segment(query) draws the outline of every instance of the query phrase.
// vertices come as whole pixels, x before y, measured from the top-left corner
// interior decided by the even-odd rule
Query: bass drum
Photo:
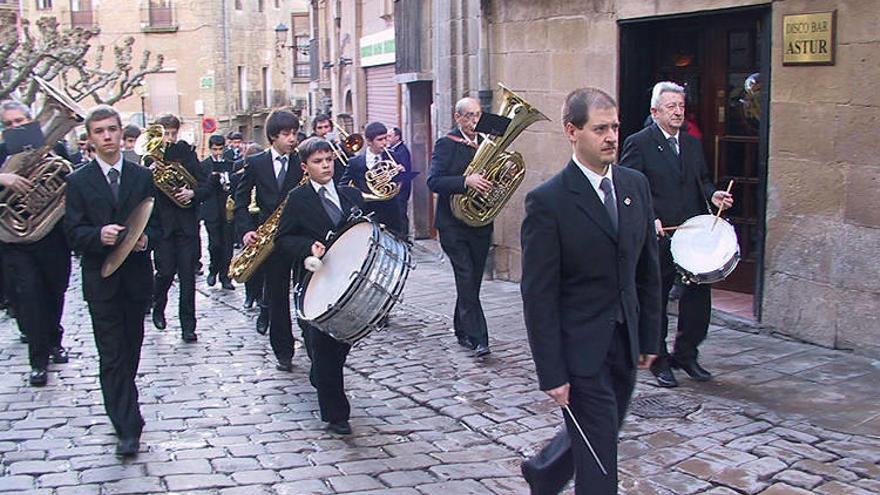
[[[348,225],[333,238],[322,259],[323,266],[314,273],[308,273],[295,290],[295,305],[298,318],[310,324],[339,341],[353,345],[378,327],[381,320],[385,318],[399,299],[412,265],[410,246],[385,230],[372,220],[363,218]]]
[[[677,228],[671,239],[671,254],[676,268],[681,274],[684,283],[709,284],[724,280],[736,267],[740,259],[740,249],[734,227],[724,219],[718,219],[713,215],[699,215],[689,219]]]

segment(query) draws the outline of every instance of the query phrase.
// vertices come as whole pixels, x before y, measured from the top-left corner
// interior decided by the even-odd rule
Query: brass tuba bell
[[[180,201],[175,196],[181,188],[195,189],[198,180],[179,162],[165,160],[165,154],[168,148],[164,140],[164,126],[157,124],[151,124],[137,138],[134,148],[135,153],[141,156],[141,165],[149,167],[152,171],[153,181],[157,188],[161,191],[175,204],[182,209],[192,206],[192,200]]]

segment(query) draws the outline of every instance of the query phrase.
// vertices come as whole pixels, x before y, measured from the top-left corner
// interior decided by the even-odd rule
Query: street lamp
[[[286,44],[288,36],[289,28],[285,23],[280,23],[274,28],[275,36],[276,52],[276,56],[280,58],[282,54],[282,49],[291,47]]]
[[[145,100],[148,95],[148,86],[146,81],[141,81],[141,83],[134,87],[133,91],[137,94],[141,101],[142,127],[146,128],[147,122],[147,117],[145,111]]]

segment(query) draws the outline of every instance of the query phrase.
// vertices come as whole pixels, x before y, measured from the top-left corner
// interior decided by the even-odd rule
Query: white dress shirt
[[[326,184],[321,184],[311,179],[309,181],[317,194],[318,194],[320,199],[320,190],[323,186],[326,190],[325,196],[332,202],[342,211],[341,202],[334,184],[333,180],[329,180]]]
[[[370,169],[374,168],[374,167],[377,162],[382,160],[381,154],[374,154],[368,149],[370,148],[365,148],[365,156],[367,168]]]
[[[576,156],[572,155],[572,159],[577,166],[589,181],[594,190],[598,196],[600,201],[604,204],[605,197],[605,193],[601,190],[600,185],[603,178],[608,178],[612,185],[612,197],[616,194],[613,181],[613,165],[608,166],[605,175],[600,175],[591,170],[579,162]]]
[[[118,160],[115,164],[109,164],[104,162],[97,154],[95,158],[106,180],[110,185],[110,180],[108,176],[108,173],[111,168],[116,169],[119,173],[119,183],[121,184],[123,158],[121,152],[120,152]]]
[[[291,170],[290,169],[290,155],[283,155],[276,150],[274,146],[271,146],[270,149],[274,171],[274,175],[277,179],[282,167],[281,161],[277,158],[284,156],[287,160],[287,171]]]

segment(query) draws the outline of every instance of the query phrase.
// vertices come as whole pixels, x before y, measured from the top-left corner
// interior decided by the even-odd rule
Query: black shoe
[[[138,452],[140,448],[139,438],[133,437],[135,438],[123,438],[118,441],[115,452],[117,456],[126,457],[135,456]]]
[[[459,345],[469,350],[473,350],[475,347],[475,345],[468,336],[460,336],[456,338]]]
[[[491,350],[489,349],[488,345],[482,344],[477,344],[474,348],[474,357],[482,357],[490,354]]]
[[[687,362],[676,361],[673,366],[684,371],[694,380],[700,382],[705,382],[711,380],[712,374],[700,366],[696,360],[686,361]]]
[[[182,340],[187,343],[192,343],[197,341],[197,336],[194,330],[184,330],[182,333]]]
[[[230,280],[226,279],[225,280],[221,280],[221,287],[226,290],[235,290],[235,287]]]
[[[45,368],[33,368],[29,376],[29,381],[30,385],[35,386],[45,386],[47,383],[47,372]]]
[[[292,372],[293,369],[292,360],[288,359],[289,360],[279,360],[276,365],[276,370],[281,371],[288,372]]]
[[[69,356],[67,350],[62,346],[58,346],[50,349],[50,356],[53,363],[58,364],[63,364],[69,362]]]
[[[255,302],[255,298],[249,295],[246,295],[243,307],[245,308],[243,309],[252,309]]]
[[[665,388],[673,388],[678,386],[677,380],[671,369],[667,364],[662,366],[651,366],[651,372],[655,376],[658,386]]]
[[[342,435],[348,435],[352,434],[352,429],[347,419],[339,421],[328,423],[327,428],[330,432]]]
[[[212,287],[216,284],[217,280],[217,274],[212,272],[208,274],[207,279],[207,286]]]
[[[256,330],[259,334],[264,335],[267,333],[269,324],[269,315],[268,310],[261,310],[261,311],[257,319],[256,324]]]
[[[154,307],[152,311],[152,320],[155,327],[160,330],[164,330],[167,326],[167,322],[165,318],[163,310],[159,310]]]

